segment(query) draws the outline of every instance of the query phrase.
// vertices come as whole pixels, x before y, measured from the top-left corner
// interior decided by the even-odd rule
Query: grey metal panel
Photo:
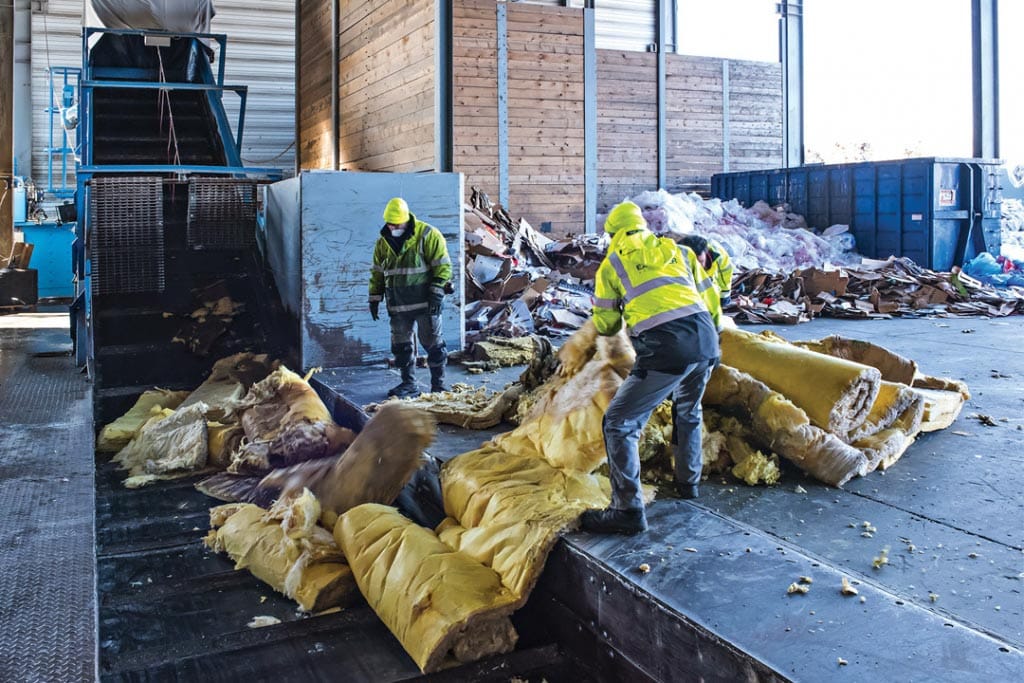
[[[302,311],[300,228],[301,184],[299,177],[293,177],[267,186],[265,242],[266,248],[266,258],[285,309],[297,318]]]
[[[373,250],[382,224],[381,211],[391,197],[400,196],[406,199],[414,216],[438,228],[445,236],[452,262],[456,292],[445,308],[444,322],[445,336],[450,350],[462,348],[463,334],[460,306],[453,304],[463,301],[462,283],[463,179],[461,174],[324,172],[302,172],[301,177],[301,265],[302,269],[301,352],[300,360],[302,367],[355,365],[382,361],[390,356],[390,329],[385,312],[377,322],[372,320],[367,309],[368,285]]]

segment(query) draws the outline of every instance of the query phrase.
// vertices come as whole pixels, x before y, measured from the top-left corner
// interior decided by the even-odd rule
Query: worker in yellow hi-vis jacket
[[[438,229],[415,218],[404,200],[396,197],[389,201],[383,213],[384,225],[375,246],[369,285],[369,309],[373,319],[378,320],[380,301],[385,300],[391,327],[391,349],[401,374],[401,383],[387,392],[389,396],[405,397],[417,395],[421,392],[414,378],[414,326],[420,342],[426,350],[431,377],[431,392],[446,391],[444,382],[447,353],[441,322],[442,308],[446,292],[450,290],[452,267],[444,237]]]
[[[699,267],[694,273],[698,288],[718,329],[722,328],[722,310],[731,303],[731,286],[733,274],[733,267],[727,251],[718,243],[696,234],[692,233],[681,238],[680,243],[690,248],[696,256]]]
[[[593,319],[598,332],[603,335],[616,334],[625,322],[637,355],[633,369],[619,389],[605,413],[603,429],[612,485],[610,508],[585,512],[581,520],[584,529],[605,533],[637,533],[647,528],[640,482],[639,435],[654,409],[669,395],[673,396],[678,443],[675,454],[676,488],[685,499],[697,497],[702,465],[701,451],[702,395],[711,373],[719,359],[718,333],[693,279],[696,257],[692,250],[649,231],[638,205],[625,201],[611,210],[604,228],[612,237],[609,250],[596,275]]]

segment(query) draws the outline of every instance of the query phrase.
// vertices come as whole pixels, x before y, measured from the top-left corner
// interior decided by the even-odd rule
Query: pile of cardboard
[[[817,316],[848,318],[882,318],[932,315],[945,316],[968,316],[979,315],[998,317],[1024,312],[1024,292],[1014,288],[997,290],[974,279],[956,269],[950,274],[923,269],[908,258],[891,257],[886,260],[863,259],[859,265],[829,270],[814,268],[801,269],[788,274],[775,274],[756,269],[737,273],[733,285],[733,306],[727,310],[738,322],[796,324]]]
[[[474,188],[470,204],[464,207],[466,232],[465,264],[467,340],[474,341],[494,336],[519,336],[535,333],[557,336],[568,335],[584,324],[590,315],[594,276],[606,249],[607,239],[597,235],[581,235],[554,241],[537,231],[524,219],[513,220],[505,209],[491,203],[487,195]]]

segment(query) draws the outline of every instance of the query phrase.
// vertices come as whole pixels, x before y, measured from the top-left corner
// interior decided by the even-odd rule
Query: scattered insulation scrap
[[[847,596],[853,596],[858,595],[859,591],[848,580],[844,575],[841,580],[841,584],[840,591],[842,595]]]
[[[454,457],[443,466],[441,481],[446,517],[434,533],[411,524],[391,508],[373,505],[358,506],[341,516],[334,535],[350,561],[357,581],[367,600],[424,672],[510,650],[517,637],[506,617],[526,601],[560,532],[575,526],[583,510],[606,506],[611,489],[607,479],[592,472],[605,458],[601,434],[603,412],[632,365],[632,350],[624,336],[600,339],[592,329],[583,330],[568,341],[559,352],[562,370],[539,389],[529,413],[516,430],[497,436],[479,449]]]
[[[297,497],[266,510],[251,504],[229,504],[212,508],[210,512],[211,530],[204,539],[205,544],[214,551],[227,553],[235,562],[235,569],[246,569],[275,590],[296,601],[303,611],[318,611],[350,603],[358,595],[351,572],[330,531],[318,524],[321,514],[320,504],[308,490]]]
[[[191,292],[198,307],[186,316],[187,320],[172,338],[172,342],[182,344],[192,353],[199,356],[207,356],[217,341],[229,331],[234,318],[244,310],[244,304],[233,301],[225,281],[221,280]]]

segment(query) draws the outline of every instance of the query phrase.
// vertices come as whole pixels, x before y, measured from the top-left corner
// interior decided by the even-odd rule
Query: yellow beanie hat
[[[390,200],[387,204],[383,214],[383,218],[386,223],[394,225],[403,225],[409,221],[410,215],[409,209],[407,204],[402,198],[396,197]]]
[[[605,222],[604,229],[608,234],[614,234],[621,230],[628,230],[646,227],[646,222],[638,205],[630,201],[624,201],[614,207],[608,215]]]

